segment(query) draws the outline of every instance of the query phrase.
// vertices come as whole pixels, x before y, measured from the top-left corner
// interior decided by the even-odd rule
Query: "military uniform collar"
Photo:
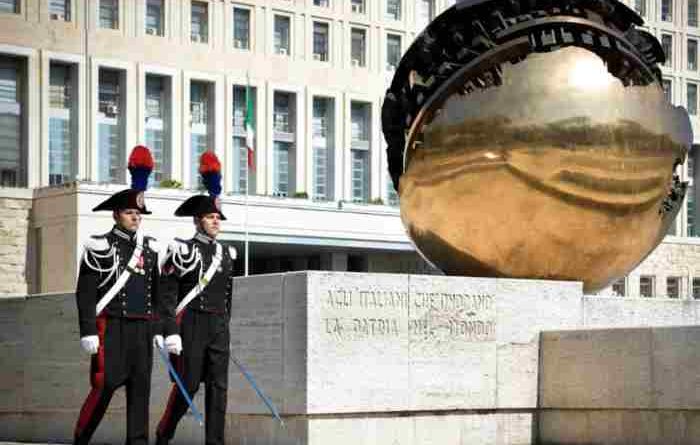
[[[217,241],[215,239],[201,232],[197,231],[194,237],[194,239],[202,243],[208,245],[213,244]]]
[[[112,230],[112,233],[119,238],[129,242],[135,242],[136,234],[135,232],[132,232],[125,229],[119,227],[115,225]]]

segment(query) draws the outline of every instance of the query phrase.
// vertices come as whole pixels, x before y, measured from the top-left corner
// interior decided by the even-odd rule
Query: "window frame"
[[[655,288],[655,275],[640,275],[639,280],[639,293],[640,297],[645,298],[654,298],[656,293]],[[649,291],[650,291],[649,295],[645,295],[642,291],[643,287],[642,283],[643,279],[649,279]]]
[[[667,298],[674,299],[681,299],[681,277],[677,276],[666,276],[666,294]],[[675,293],[673,296],[671,292],[672,287],[675,287]]]
[[[190,2],[189,21],[189,26],[190,36],[189,40],[190,44],[195,44],[210,45],[212,28],[211,19],[212,19],[211,2],[204,0],[193,0]],[[195,4],[204,5],[206,8],[206,24],[205,22],[206,29],[206,33],[203,35],[201,31],[202,23],[198,25],[200,31],[196,35],[198,36],[195,40],[195,34],[193,30]]]
[[[55,21],[72,22],[72,0],[63,0],[63,10],[61,13],[53,12],[52,9],[53,4],[53,0],[48,0],[48,15],[50,20]]]
[[[390,32],[386,33],[386,65],[387,71],[394,71],[400,64],[403,52],[403,37],[401,34]],[[394,38],[398,38],[398,56],[395,65],[390,64],[389,55],[389,41]],[[392,66],[391,70],[388,66]]]
[[[662,65],[669,68],[673,68],[673,35],[668,33],[661,33],[661,43],[662,49],[666,58],[665,63]],[[668,38],[669,45],[668,46],[668,52],[666,51],[665,38]]]
[[[698,115],[698,84],[694,82],[686,82],[686,108],[689,115],[694,116]],[[694,99],[691,105],[691,93],[690,95],[691,90],[694,91]]]
[[[369,46],[369,31],[367,27],[359,26],[350,26],[349,33],[350,31],[350,52],[349,50],[350,58],[350,64],[352,68],[356,68],[367,69],[369,66],[368,60]],[[362,55],[360,59],[357,64],[354,63],[353,52],[353,30],[361,31],[364,37],[364,47],[362,50]]]
[[[103,30],[108,30],[117,31],[121,29],[121,0],[98,0],[97,21],[97,28]],[[102,6],[104,1],[108,1],[112,2],[116,9],[113,14],[114,14],[114,19],[113,26],[103,26],[102,15]]]
[[[145,35],[156,37],[164,37],[166,34],[166,0],[160,0],[160,10],[159,25],[154,34],[148,31],[155,28],[150,27],[148,23],[149,17],[149,3],[153,0],[146,0],[144,4],[144,24],[143,31]]]
[[[272,37],[271,42],[272,48],[272,54],[276,55],[276,56],[292,58],[294,51],[293,46],[294,42],[293,25],[293,18],[291,14],[275,11],[274,10],[273,15]],[[287,47],[284,52],[280,51],[284,48],[280,47],[279,50],[276,46],[277,19],[279,18],[286,20],[288,24],[287,33]]]
[[[401,22],[403,19],[404,13],[403,0],[384,0],[384,20],[391,22]],[[397,2],[395,14],[389,12],[390,2]]]
[[[698,27],[698,10],[700,6],[698,3],[698,0],[689,0],[687,4],[687,15],[686,26],[696,28]],[[695,5],[695,20],[691,23],[690,6],[690,1],[693,1]]]
[[[314,18],[311,25],[312,27],[311,33],[312,39],[311,45],[312,45],[311,51],[312,57],[314,61],[326,63],[331,62],[331,51],[332,45],[331,34],[332,30],[331,23],[325,20],[321,20]],[[324,55],[316,53],[316,25],[325,26],[326,31],[325,54],[325,60],[323,57]],[[319,56],[318,58],[315,56]]]
[[[686,40],[686,70],[694,72],[698,70],[698,39],[689,37]],[[691,56],[690,58],[691,52],[691,46],[694,46],[694,50],[692,54],[694,54],[693,61],[692,59],[693,64],[691,66]]]
[[[10,12],[9,11],[5,12],[0,10],[0,14],[9,14],[20,15],[22,12],[22,0],[12,0],[14,3],[14,11]]]
[[[253,8],[246,5],[236,4],[232,4],[231,13],[232,40],[231,44],[234,50],[249,52],[253,50],[253,39],[252,37],[254,32],[253,25],[254,17],[254,12]],[[240,40],[236,38],[236,33],[238,29],[236,26],[236,10],[241,11],[247,11],[248,17],[246,43],[245,47],[242,45],[236,47],[236,42]]]
[[[660,9],[659,7],[660,17],[661,22],[673,22],[673,13],[674,15],[673,6],[673,0],[661,0]],[[664,13],[664,7],[666,4],[668,7],[668,11]]]

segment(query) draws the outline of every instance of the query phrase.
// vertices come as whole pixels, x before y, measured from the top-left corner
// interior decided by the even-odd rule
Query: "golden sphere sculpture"
[[[635,27],[644,23],[637,14],[616,0],[478,0],[460,2],[433,21],[405,53],[386,95],[382,111],[382,124],[387,146],[390,173],[400,198],[401,218],[418,251],[431,263],[449,275],[481,276],[582,281],[586,292],[594,292],[631,271],[660,243],[681,206],[687,188],[674,172],[684,161],[693,138],[687,112],[666,102],[658,63],[665,61],[662,48],[652,35]]]

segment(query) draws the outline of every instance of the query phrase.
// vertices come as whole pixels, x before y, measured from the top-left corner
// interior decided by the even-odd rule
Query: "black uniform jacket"
[[[205,274],[214,259],[216,248],[215,240],[198,232],[192,239],[186,240],[176,239],[169,249],[162,267],[161,274],[160,288],[164,310],[164,331],[169,334],[177,332],[175,311],[178,304],[183,299]],[[230,318],[230,314],[234,273],[233,262],[237,254],[233,247],[222,246],[222,260],[214,275],[198,296],[189,303],[185,310],[192,310],[217,314]]]
[[[136,245],[135,234],[122,230],[115,226],[111,231],[103,235],[92,236],[85,245],[83,257],[81,261],[76,293],[81,337],[89,335],[97,335],[96,322],[96,305],[111,288],[125,269]],[[159,303],[159,268],[157,246],[154,238],[144,236],[142,253],[140,258],[126,283],[105,308],[101,314],[111,317],[124,317],[157,320],[161,318],[162,307]],[[160,328],[153,333],[158,333]]]

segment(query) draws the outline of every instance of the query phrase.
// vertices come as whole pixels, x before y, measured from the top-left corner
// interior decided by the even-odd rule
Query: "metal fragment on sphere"
[[[684,161],[692,138],[687,112],[666,102],[657,65],[664,58],[658,43],[651,35],[633,28],[642,20],[617,1],[548,1],[549,9],[536,12],[525,10],[532,2],[466,2],[438,17],[406,52],[386,97],[382,117],[392,178],[399,183],[401,218],[417,248],[434,265],[450,275],[532,278],[584,281],[584,292],[597,291],[632,270],[659,244],[679,210],[687,187],[674,174],[675,167]]]

